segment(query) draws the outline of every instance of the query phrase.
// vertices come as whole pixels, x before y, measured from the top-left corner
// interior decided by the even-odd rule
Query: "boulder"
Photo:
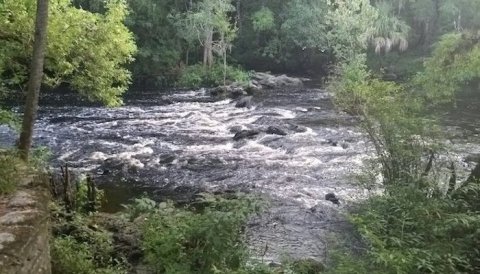
[[[233,126],[229,128],[229,131],[232,133],[237,133],[243,130],[243,126]]]
[[[339,205],[339,200],[334,193],[329,193],[325,195],[325,200],[329,201],[337,205]]]
[[[176,156],[172,154],[164,154],[166,155],[161,155],[160,160],[160,164],[171,164],[176,158]]]
[[[253,130],[243,130],[239,132],[238,132],[234,135],[233,140],[237,141],[243,139],[247,138],[251,138],[259,134],[260,132],[257,130],[251,129]]]
[[[277,135],[286,136],[287,134],[287,132],[283,129],[279,127],[275,126],[269,126],[266,131],[267,134]]]
[[[241,87],[234,87],[229,90],[229,97],[233,99],[235,99],[239,98],[243,96],[247,96],[248,95],[247,91],[246,91]]]
[[[166,96],[164,95],[162,96],[161,97],[162,103],[166,105],[169,105],[174,103],[175,102]]]
[[[210,96],[215,97],[219,97],[224,96],[226,92],[226,88],[222,87],[224,86],[220,86],[218,87],[217,87],[210,89]]]
[[[307,131],[308,130],[307,127],[302,126],[289,123],[287,125],[287,129],[292,131],[296,133],[303,133]]]
[[[270,88],[291,87],[302,87],[303,83],[301,79],[300,78],[290,77],[286,75],[275,76],[267,73],[258,72],[253,75],[252,85],[256,84],[260,85],[265,88]]]
[[[247,96],[240,98],[237,102],[235,106],[235,107],[240,108],[250,108],[252,104],[252,102],[251,104],[252,96]]]

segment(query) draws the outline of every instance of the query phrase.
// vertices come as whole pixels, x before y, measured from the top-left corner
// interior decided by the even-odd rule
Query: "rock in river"
[[[252,96],[245,96],[238,100],[235,106],[235,107],[240,108],[247,108],[251,107],[251,104]]]
[[[267,134],[280,135],[284,136],[287,135],[287,132],[281,128],[276,126],[269,126],[266,131]]]
[[[253,130],[243,130],[235,134],[236,135],[232,138],[236,141],[246,138],[250,138],[255,136],[259,134],[260,132],[257,130],[251,129]]]

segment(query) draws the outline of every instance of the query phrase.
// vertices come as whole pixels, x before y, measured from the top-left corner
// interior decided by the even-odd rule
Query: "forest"
[[[0,273],[135,273],[198,274],[233,273],[243,274],[386,273],[480,273],[480,0],[33,0],[0,0]],[[38,194],[46,209],[47,242],[39,244],[48,256],[42,267],[34,265],[30,272],[21,269],[40,260],[19,263],[26,254],[18,249],[18,228],[36,225],[10,226],[25,218],[10,219],[17,211],[31,213],[17,203]]]

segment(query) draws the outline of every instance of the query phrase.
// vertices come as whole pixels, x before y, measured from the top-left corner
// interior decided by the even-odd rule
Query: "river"
[[[242,190],[258,193],[270,201],[269,209],[249,223],[249,240],[255,255],[269,261],[278,261],[285,256],[297,258],[310,257],[323,260],[328,249],[328,240],[330,233],[346,227],[343,214],[349,205],[368,196],[369,192],[354,182],[353,174],[360,170],[361,163],[371,153],[353,118],[335,111],[329,93],[315,86],[293,90],[271,90],[255,95],[253,108],[236,108],[233,99],[213,100],[205,90],[162,93],[148,93],[127,97],[125,107],[113,108],[68,105],[63,99],[61,107],[54,103],[54,98],[44,98],[35,131],[35,144],[49,147],[53,153],[53,165],[57,166],[66,163],[78,171],[93,173],[109,200],[104,209],[112,212],[120,209],[122,203],[143,193],[158,200],[170,199],[185,199],[200,191]],[[459,155],[472,152],[480,152],[478,148],[480,129],[468,117],[467,125],[447,124],[452,132],[472,135],[472,139],[461,137],[457,143]],[[234,140],[235,131],[259,128],[260,133],[249,138]],[[0,133],[2,144],[13,143],[16,135],[2,127]],[[340,198],[340,206],[325,200],[325,195],[332,192]],[[286,135],[269,134],[265,132],[270,125],[285,131]]]

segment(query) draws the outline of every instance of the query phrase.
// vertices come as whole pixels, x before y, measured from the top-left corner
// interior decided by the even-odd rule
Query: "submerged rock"
[[[249,94],[246,89],[250,86],[244,87],[244,85],[236,82],[229,85],[216,87],[209,90],[210,96],[215,97],[221,97],[225,98],[226,97],[234,99],[240,98],[240,97],[249,95]]]
[[[235,134],[243,130],[243,127],[241,126],[233,126],[229,128],[229,130],[231,133],[235,133]]]
[[[269,126],[266,131],[267,134],[279,135],[286,136],[287,134],[287,132],[283,129],[276,126]]]
[[[251,129],[253,130],[243,130],[235,134],[236,135],[232,138],[236,141],[246,138],[250,138],[255,136],[259,134],[260,132],[257,130]]]
[[[251,102],[252,98],[252,96],[245,96],[238,100],[235,106],[235,107],[240,108],[250,108],[252,104]]]
[[[325,200],[330,201],[333,203],[337,205],[339,205],[339,200],[334,193],[329,193],[325,195]]]

